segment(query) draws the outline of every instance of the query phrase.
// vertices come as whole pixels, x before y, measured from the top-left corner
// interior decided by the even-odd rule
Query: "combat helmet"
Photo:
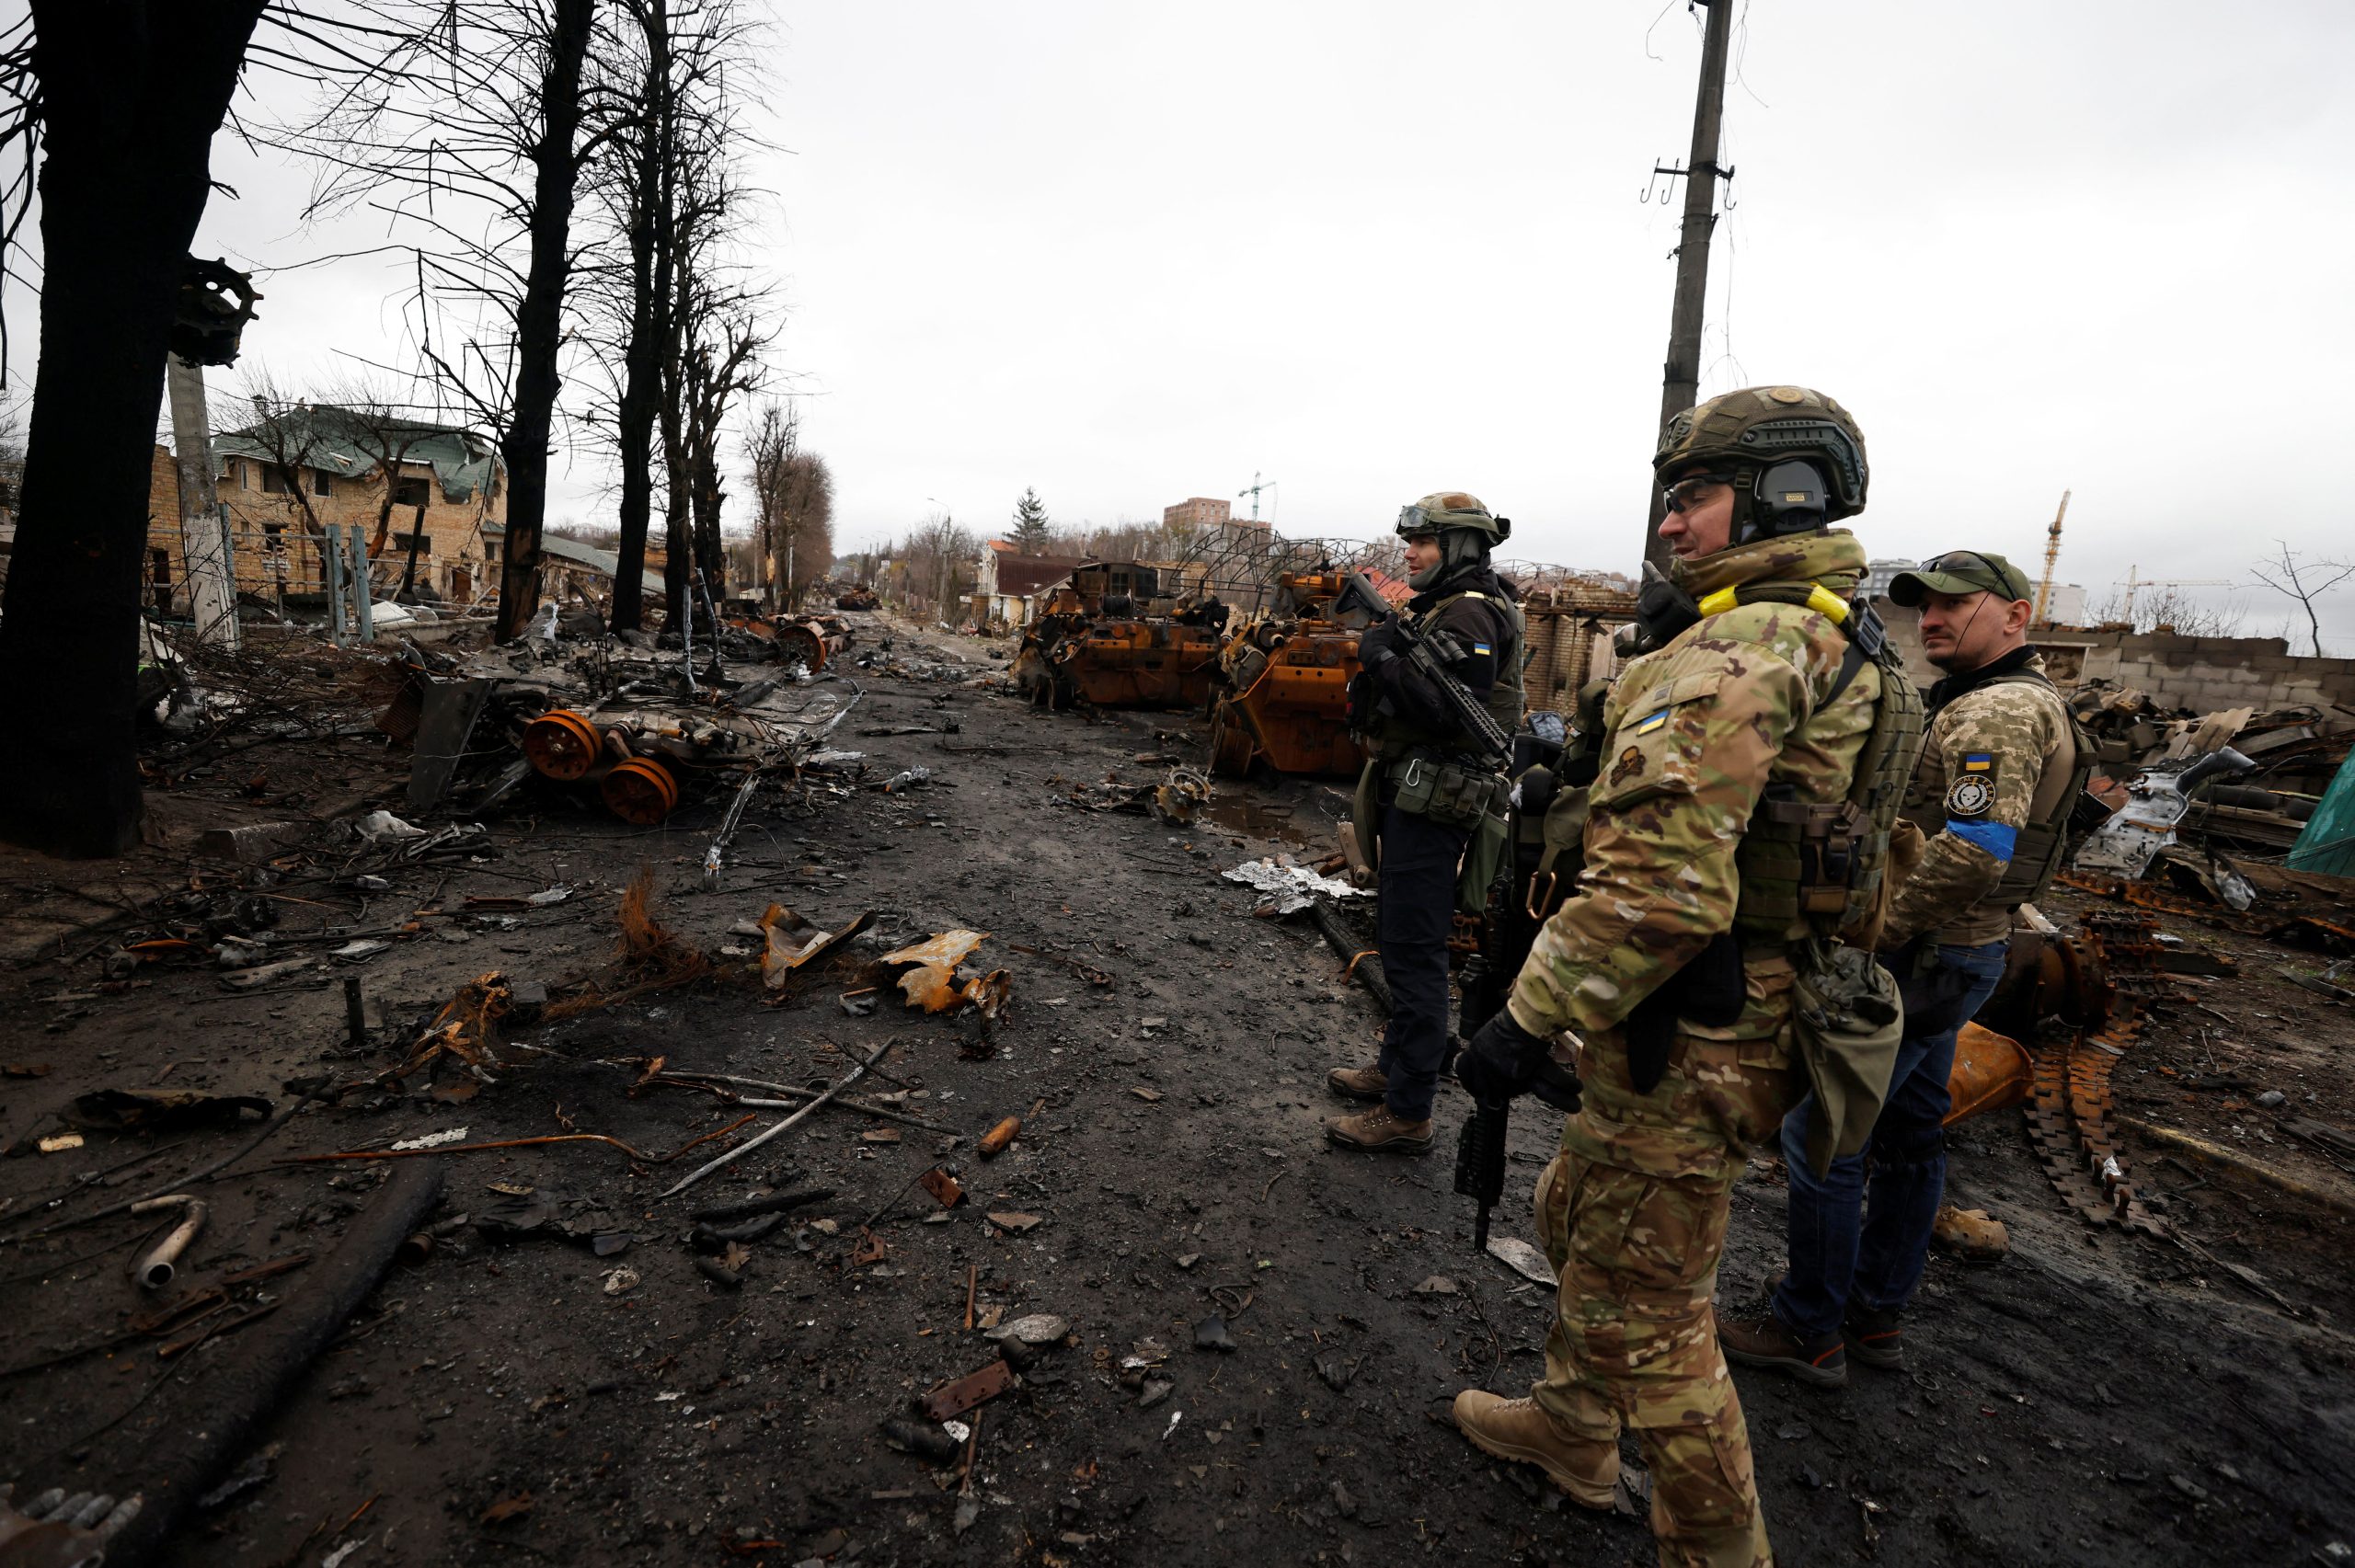
[[[1807,387],[1778,385],[1746,388],[1720,395],[1671,418],[1661,431],[1652,465],[1661,479],[1706,473],[1721,475],[1736,487],[1735,543],[1813,529],[1860,512],[1865,509],[1869,471],[1862,432],[1838,401]]]
[[[1395,531],[1402,537],[1427,534],[1443,536],[1449,530],[1466,529],[1479,533],[1491,546],[1510,537],[1511,521],[1494,516],[1477,498],[1461,490],[1430,493],[1401,509]]]
[[[1436,535],[1442,549],[1442,561],[1434,567],[1409,577],[1409,584],[1419,591],[1428,589],[1438,580],[1485,562],[1492,547],[1509,538],[1512,527],[1510,519],[1495,516],[1477,498],[1460,490],[1431,493],[1401,509],[1395,531],[1404,539],[1421,534]]]

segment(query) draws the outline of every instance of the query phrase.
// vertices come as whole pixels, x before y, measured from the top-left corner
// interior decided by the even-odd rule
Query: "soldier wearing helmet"
[[[1538,1465],[1580,1505],[1608,1511],[1620,1481],[1619,1436],[1633,1427],[1652,1475],[1651,1520],[1662,1564],[1755,1565],[1771,1562],[1742,1412],[1717,1339],[1711,1301],[1734,1180],[1794,1104],[1794,955],[1851,896],[1806,824],[1842,818],[1881,704],[1885,667],[1847,627],[1866,558],[1853,533],[1828,526],[1864,509],[1867,472],[1860,430],[1836,401],[1803,387],[1745,388],[1710,400],[1668,422],[1654,460],[1674,567],[1644,594],[1647,653],[1630,662],[1609,693],[1577,889],[1545,922],[1502,1011],[1476,1032],[1456,1066],[1465,1091],[1487,1102],[1534,1086],[1562,1032],[1578,1036],[1582,1099],[1537,1187],[1537,1222],[1560,1283],[1544,1378],[1522,1400],[1466,1390],[1454,1402],[1459,1429],[1488,1454]]]
[[[2039,897],[2065,852],[2068,820],[2096,759],[2028,639],[2032,589],[2027,574],[2000,555],[1954,549],[1893,578],[1889,594],[1897,604],[1920,610],[1924,657],[1946,674],[1930,689],[1928,734],[1903,809],[1926,841],[1920,864],[1895,894],[1878,938],[1884,962],[1903,982],[1905,1022],[1890,1094],[1865,1149],[1816,1175],[1803,1158],[1789,1159],[1789,1266],[1763,1313],[1720,1320],[1723,1348],[1737,1363],[1779,1369],[1816,1387],[1844,1384],[1849,1358],[1889,1369],[1904,1366],[1902,1312],[1923,1276],[1946,1173],[1945,1121],[1958,1033],[1991,995],[2005,971],[2016,909]],[[1785,1152],[1805,1147],[1815,1105],[1809,1099],[1785,1119]]]
[[[1327,1122],[1328,1140],[1352,1151],[1422,1154],[1431,1147],[1431,1107],[1450,1038],[1448,938],[1457,903],[1458,870],[1474,830],[1498,813],[1501,759],[1488,759],[1430,682],[1400,651],[1401,627],[1394,619],[1371,626],[1360,639],[1361,671],[1350,686],[1351,727],[1372,741],[1373,754],[1361,779],[1354,830],[1380,870],[1378,944],[1394,1006],[1375,1064],[1332,1069],[1327,1086],[1343,1098],[1373,1103],[1368,1109]],[[1515,590],[1489,567],[1490,550],[1509,535],[1511,524],[1465,491],[1430,494],[1403,509],[1396,529],[1406,540],[1412,598],[1404,611],[1454,679],[1485,705],[1508,735],[1522,719],[1523,624]]]

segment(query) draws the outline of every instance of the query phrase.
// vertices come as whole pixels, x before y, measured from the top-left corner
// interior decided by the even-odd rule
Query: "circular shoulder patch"
[[[1986,778],[1973,773],[1955,780],[1947,792],[1946,802],[1947,813],[1953,818],[1970,818],[1985,815],[1993,805],[1993,787]]]

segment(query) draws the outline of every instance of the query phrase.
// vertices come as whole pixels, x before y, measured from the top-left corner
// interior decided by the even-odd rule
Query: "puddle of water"
[[[1220,827],[1243,836],[1296,845],[1309,845],[1330,836],[1324,818],[1304,808],[1304,803],[1273,803],[1244,793],[1226,781],[1219,781],[1212,800],[1202,815]]]

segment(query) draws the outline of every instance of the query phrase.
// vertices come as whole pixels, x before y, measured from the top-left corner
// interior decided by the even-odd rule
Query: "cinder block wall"
[[[2176,635],[2051,629],[2036,637],[2055,681],[2065,689],[2101,678],[2143,692],[2162,707],[2202,713],[2244,706],[2263,710],[2305,704],[2355,706],[2355,660],[2292,656],[2281,638],[2195,637]],[[1875,601],[1910,670],[1924,683],[1939,673],[1921,658],[1917,613],[1882,600]]]

